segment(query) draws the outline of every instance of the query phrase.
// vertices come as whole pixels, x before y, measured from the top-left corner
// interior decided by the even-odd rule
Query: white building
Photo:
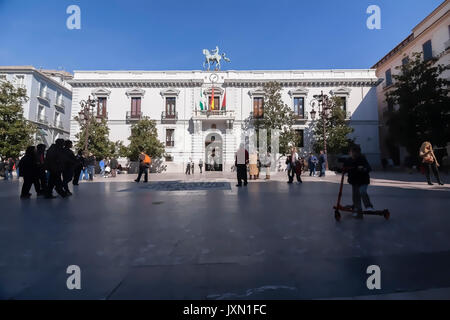
[[[41,142],[49,146],[58,138],[68,139],[70,134],[70,126],[72,98],[71,86],[66,81],[72,78],[72,74],[62,71],[42,70],[38,70],[31,66],[0,66],[0,81],[8,81],[17,87],[25,88],[29,99],[23,106],[24,117],[31,122],[37,125],[38,131],[35,138],[37,142]]]
[[[423,53],[424,59],[429,59],[433,57],[438,59],[437,64],[450,65],[450,0],[446,0],[416,26],[413,29],[411,34],[387,54],[373,66],[378,77],[383,79],[383,83],[377,87],[378,109],[380,121],[380,145],[382,158],[391,159],[397,165],[401,164],[404,160],[407,153],[405,148],[393,145],[388,143],[388,128],[385,126],[387,119],[385,112],[398,106],[388,105],[386,98],[386,94],[392,87],[394,83],[393,75],[397,74],[401,71],[395,68],[400,66],[408,60],[414,52]],[[441,75],[446,78],[450,78],[450,69]]]
[[[263,107],[263,94],[262,87],[265,82],[276,81],[282,85],[282,97],[285,103],[293,109],[296,115],[295,129],[303,136],[301,152],[311,151],[310,113],[313,96],[322,93],[337,95],[344,99],[349,122],[355,129],[354,136],[373,166],[379,166],[378,122],[376,88],[378,81],[374,70],[363,70],[311,70],[227,71],[74,71],[74,78],[70,83],[73,89],[71,132],[71,139],[75,139],[75,135],[79,130],[79,124],[73,119],[80,111],[80,101],[92,96],[99,98],[98,116],[106,117],[110,128],[110,139],[114,141],[122,140],[127,145],[131,124],[144,116],[156,120],[159,139],[165,143],[167,153],[171,156],[165,159],[168,171],[182,172],[185,165],[191,157],[197,165],[200,158],[207,164],[212,142],[214,142],[216,156],[222,160],[224,170],[229,171],[234,163],[234,154],[243,136],[242,127],[250,117],[257,116]],[[200,100],[210,109],[213,83],[214,87],[215,110],[200,110]],[[221,107],[226,94],[226,107]]]

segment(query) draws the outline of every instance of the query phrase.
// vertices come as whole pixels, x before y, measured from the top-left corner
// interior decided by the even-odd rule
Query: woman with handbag
[[[425,169],[425,174],[429,185],[434,185],[431,181],[430,172],[433,171],[433,173],[437,180],[439,185],[443,185],[440,178],[438,169],[439,165],[435,156],[433,150],[431,143],[427,141],[425,141],[421,146],[419,154],[422,159],[422,163]]]

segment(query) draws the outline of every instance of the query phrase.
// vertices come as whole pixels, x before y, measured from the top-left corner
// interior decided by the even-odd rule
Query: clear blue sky
[[[28,65],[55,69],[62,66],[67,71],[100,69],[117,70],[131,69],[150,70],[201,70],[203,61],[202,48],[212,49],[217,45],[233,60],[222,69],[312,69],[335,68],[369,68],[409,34],[412,28],[440,4],[442,0],[275,0],[271,1],[261,0],[182,0],[141,0],[50,0],[46,1],[26,0],[0,0],[0,65]],[[373,3],[381,7],[382,30],[369,30],[366,26],[366,8]],[[71,3],[81,7],[81,30],[67,30],[66,25],[66,9]]]

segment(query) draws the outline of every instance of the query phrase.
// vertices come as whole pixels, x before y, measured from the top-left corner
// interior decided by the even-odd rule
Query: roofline
[[[449,0],[445,0],[436,8],[428,15],[421,21],[412,29],[413,32],[421,26],[428,20],[432,17],[441,9],[447,4]]]
[[[286,69],[256,70],[217,70],[219,71],[212,70],[208,71],[202,70],[74,70],[73,73],[135,73],[159,73],[163,72],[170,73],[192,73],[201,72],[208,73],[206,72],[215,73],[225,73],[229,72],[242,73],[265,72],[322,72],[326,71],[337,72],[348,71],[352,72],[371,71],[377,71],[372,68],[365,68],[363,69]]]
[[[27,73],[25,72],[31,73],[35,73],[42,77],[43,77],[55,85],[64,90],[72,95],[72,91],[51,78],[35,68],[36,67],[30,66],[0,66],[0,72],[13,72],[17,73],[22,72]]]

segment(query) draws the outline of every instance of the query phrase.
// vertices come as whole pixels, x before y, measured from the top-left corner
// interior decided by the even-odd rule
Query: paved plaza
[[[132,182],[135,176],[120,175],[116,178],[96,178],[95,182],[84,182],[75,188],[71,198],[48,200],[34,197],[21,201],[18,196],[21,184],[17,181],[0,181],[0,299],[312,299],[437,298],[450,299],[450,186],[427,186],[423,175],[398,172],[374,172],[369,194],[377,208],[390,208],[391,220],[367,215],[362,221],[345,214],[340,222],[335,221],[332,207],[336,200],[340,175],[323,178],[304,176],[304,184],[287,185],[285,174],[277,174],[269,181],[250,181],[246,188],[236,188],[233,174],[212,173],[190,176],[179,174],[151,174],[149,184]],[[368,290],[366,267],[377,264],[381,269],[381,290]],[[67,290],[68,265],[78,265],[81,269],[81,290]],[[344,203],[350,203],[351,186],[344,185]],[[443,175],[444,182],[450,182],[448,175]]]

